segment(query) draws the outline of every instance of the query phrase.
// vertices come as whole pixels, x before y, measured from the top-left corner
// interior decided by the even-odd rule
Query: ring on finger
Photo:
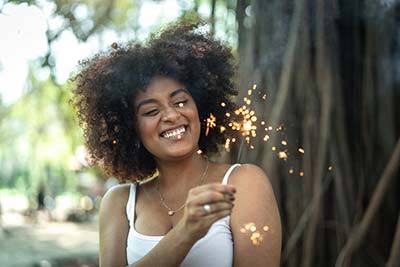
[[[207,214],[211,213],[211,205],[209,204],[205,204],[204,203],[203,208],[206,213]]]

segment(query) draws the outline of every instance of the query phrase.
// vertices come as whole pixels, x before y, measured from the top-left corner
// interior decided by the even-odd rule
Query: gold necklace
[[[178,212],[185,207],[186,203],[185,203],[178,208],[179,209],[174,210],[169,207],[165,201],[163,196],[159,189],[159,179],[158,177],[156,189],[158,193],[162,204],[168,211],[168,215],[171,216]],[[207,162],[206,167],[200,178],[200,181],[198,185],[201,185],[208,170],[209,165],[209,161],[207,156],[206,158]]]

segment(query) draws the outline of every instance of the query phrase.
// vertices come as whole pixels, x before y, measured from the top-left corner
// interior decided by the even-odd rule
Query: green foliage
[[[99,41],[101,47],[105,47],[102,40],[103,36],[109,33],[114,34],[117,42],[125,42],[129,40],[143,40],[148,34],[165,22],[163,17],[157,18],[155,25],[144,27],[140,24],[141,6],[151,1],[110,0],[106,1],[98,0],[57,0],[46,2],[51,6],[52,12],[47,19],[50,26],[46,34],[48,42],[48,54],[31,64],[24,95],[16,102],[9,106],[4,106],[0,98],[0,187],[14,188],[34,195],[40,182],[45,182],[53,194],[61,192],[65,190],[72,191],[76,189],[79,174],[76,173],[77,148],[83,143],[82,132],[78,126],[74,112],[69,102],[70,92],[67,84],[57,82],[57,72],[56,68],[57,56],[52,49],[54,44],[65,31],[72,32],[79,42],[84,42],[91,38]],[[217,1],[215,16],[215,35],[235,45],[237,36],[234,12],[235,0]],[[200,16],[207,20],[213,18],[203,17],[211,14],[211,1],[201,0],[190,1],[186,0],[176,0],[180,8],[178,13],[182,17],[188,17]],[[3,6],[7,4],[17,5],[21,4],[36,5],[42,10],[44,3],[34,0],[5,0],[0,6],[0,13]],[[62,21],[57,28],[51,27],[53,18],[56,21]],[[50,76],[44,79],[40,77],[43,71],[50,72]],[[95,170],[87,170],[99,177],[99,173]],[[204,13],[204,9],[208,9],[210,14]],[[203,12],[201,16],[198,12],[201,8]]]
[[[30,74],[27,93],[13,105],[7,108],[8,115],[2,118],[0,129],[2,136],[0,143],[1,150],[0,159],[0,186],[17,187],[23,190],[32,187],[36,188],[40,181],[54,183],[54,192],[64,189],[66,185],[72,186],[65,177],[70,176],[73,181],[74,174],[70,163],[74,156],[76,147],[81,143],[80,134],[72,109],[68,103],[68,94],[65,86],[60,88],[51,79],[42,81],[36,80],[33,66]]]

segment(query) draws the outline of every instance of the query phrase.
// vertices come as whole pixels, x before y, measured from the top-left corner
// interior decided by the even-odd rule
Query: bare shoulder
[[[121,208],[125,208],[127,202],[129,197],[130,189],[130,184],[123,184],[112,187],[105,194],[102,200],[101,205],[101,209],[104,210],[104,209],[108,210],[112,208],[111,210],[119,209]]]
[[[232,184],[239,188],[247,189],[258,188],[267,190],[272,192],[272,188],[269,179],[263,169],[258,166],[254,164],[243,164],[239,167],[235,168],[235,169],[230,176],[229,181]]]

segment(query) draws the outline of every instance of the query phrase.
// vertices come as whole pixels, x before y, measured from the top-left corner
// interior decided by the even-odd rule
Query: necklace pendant
[[[169,216],[172,216],[176,213],[172,210],[169,210],[168,213]]]

